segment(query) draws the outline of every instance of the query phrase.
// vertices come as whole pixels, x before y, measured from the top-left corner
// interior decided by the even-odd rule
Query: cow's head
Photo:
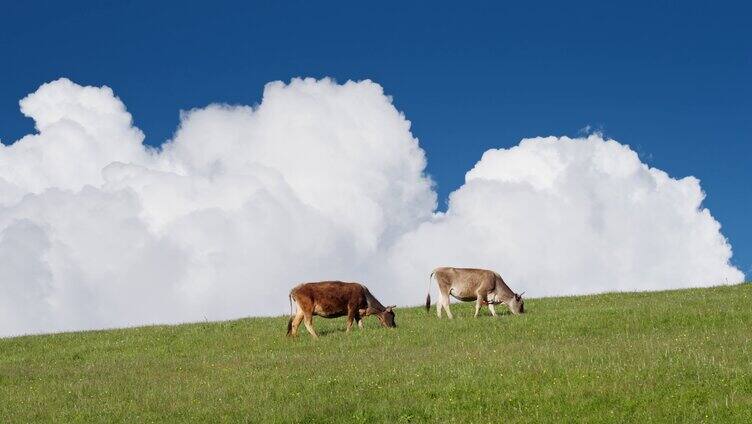
[[[507,302],[507,305],[513,314],[521,314],[525,312],[524,305],[524,301],[522,297],[523,293],[521,294],[514,294],[514,297]]]
[[[373,315],[377,316],[382,326],[390,328],[396,328],[395,315],[394,310],[392,309],[396,307],[394,305],[386,307],[383,311],[379,311],[373,308],[369,308],[360,311],[360,315],[364,317],[369,315]]]
[[[379,319],[382,325],[386,327],[392,328],[396,328],[395,315],[393,309],[395,306],[393,305],[385,308],[385,310],[378,314]]]

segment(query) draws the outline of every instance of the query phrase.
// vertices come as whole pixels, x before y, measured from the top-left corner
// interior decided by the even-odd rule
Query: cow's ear
[[[391,312],[392,310],[393,309],[397,306],[395,305],[391,305],[385,308],[386,310]]]

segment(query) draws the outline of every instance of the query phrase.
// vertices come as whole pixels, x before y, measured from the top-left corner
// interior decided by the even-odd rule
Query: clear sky
[[[407,116],[428,157],[428,171],[436,183],[442,210],[448,194],[462,184],[465,174],[487,149],[516,145],[522,137],[580,134],[587,126],[634,148],[645,162],[677,177],[698,176],[707,195],[705,204],[721,224],[734,249],[733,262],[749,276],[752,271],[752,188],[752,136],[752,7],[747,3],[629,2],[616,6],[603,2],[520,2],[514,5],[462,2],[455,7],[429,2],[372,2],[368,4],[300,2],[158,2],[117,1],[68,4],[61,2],[5,2],[0,10],[0,137],[5,144],[33,131],[33,122],[20,114],[17,101],[45,82],[65,76],[80,84],[111,86],[134,116],[135,124],[145,132],[149,144],[158,145],[170,137],[179,121],[179,111],[212,103],[258,104],[265,82],[299,76],[332,77],[339,81],[371,79],[381,84]]]

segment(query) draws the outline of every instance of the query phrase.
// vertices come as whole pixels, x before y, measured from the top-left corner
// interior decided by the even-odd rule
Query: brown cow
[[[297,308],[296,314],[292,315],[288,323],[287,336],[295,336],[300,323],[304,320],[306,328],[314,338],[318,337],[312,325],[312,319],[313,315],[329,318],[347,316],[347,333],[352,329],[353,320],[357,321],[359,328],[363,327],[362,319],[369,315],[376,315],[384,327],[396,327],[394,310],[394,306],[384,307],[369,291],[365,286],[357,283],[349,283],[338,281],[326,281],[301,284],[292,289],[289,296],[291,301],[295,301]]]
[[[435,274],[440,293],[440,299],[437,305],[437,314],[440,319],[442,307],[446,312],[448,317],[452,320],[453,316],[449,308],[449,294],[460,301],[476,301],[475,316],[476,318],[482,305],[488,305],[491,315],[496,316],[494,304],[505,303],[513,314],[519,314],[524,313],[524,302],[521,294],[514,293],[506,284],[498,273],[489,270],[464,268],[441,267],[433,270],[429,277],[429,293],[426,300],[426,310],[430,310],[430,287],[431,279]]]

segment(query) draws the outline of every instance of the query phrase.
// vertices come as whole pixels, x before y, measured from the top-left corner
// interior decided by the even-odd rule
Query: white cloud
[[[673,179],[664,172],[641,163],[636,153],[626,146],[595,134],[583,139],[558,138],[554,137],[526,139],[511,149],[489,150],[467,175],[465,184],[451,195],[448,210],[403,237],[392,250],[393,263],[410,263],[402,274],[404,279],[439,263],[484,267],[499,270],[511,286],[534,296],[593,293],[602,291],[653,290],[740,282],[744,277],[739,270],[729,265],[731,247],[720,232],[720,225],[701,204],[704,195],[696,178]]]
[[[39,133],[25,136],[8,147],[0,144],[0,205],[10,205],[28,193],[39,193],[51,188],[78,190],[87,184],[101,185],[101,169],[113,161],[147,163],[150,155],[142,146],[143,135],[140,130],[132,126],[131,116],[109,87],[81,87],[64,78],[41,86],[37,91],[20,101],[21,111],[34,120]]]
[[[259,107],[213,105],[184,113],[174,138],[158,152],[146,148],[125,107],[109,88],[83,87],[63,79],[46,84],[21,101],[22,112],[35,120],[38,132],[0,149],[0,331],[0,335],[274,314],[286,311],[288,288],[301,281],[323,279],[356,279],[364,281],[388,303],[415,304],[424,293],[430,269],[445,264],[492,267],[502,273],[513,288],[540,295],[691,286],[741,281],[742,274],[728,264],[732,251],[708,211],[700,208],[703,195],[696,178],[673,180],[660,170],[647,168],[627,146],[595,136],[580,140],[550,138],[525,140],[513,149],[488,151],[467,177],[466,184],[452,194],[448,213],[434,215],[436,196],[424,172],[426,156],[410,132],[410,124],[377,84],[368,81],[339,84],[327,79],[269,83]]]

